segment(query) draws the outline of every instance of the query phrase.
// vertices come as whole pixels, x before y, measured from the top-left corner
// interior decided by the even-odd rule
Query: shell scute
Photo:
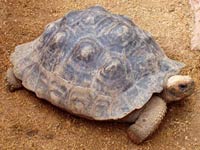
[[[37,96],[38,97],[40,98],[44,98],[49,99],[49,90],[48,92],[49,86],[49,75],[42,71],[40,71],[40,74],[38,79],[38,83],[37,83],[35,92]]]

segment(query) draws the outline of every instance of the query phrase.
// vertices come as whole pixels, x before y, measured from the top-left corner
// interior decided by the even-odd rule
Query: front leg
[[[156,130],[161,122],[161,121],[165,115],[167,108],[166,103],[163,99],[159,98],[161,97],[153,96],[145,106],[144,110],[141,113],[135,123],[130,126],[128,130],[128,135],[134,143],[138,144],[145,140],[150,135]]]
[[[15,74],[14,76],[13,68],[10,68],[7,70],[6,79],[8,83],[8,87],[11,92],[16,90],[22,87],[22,84],[20,80],[16,78]]]

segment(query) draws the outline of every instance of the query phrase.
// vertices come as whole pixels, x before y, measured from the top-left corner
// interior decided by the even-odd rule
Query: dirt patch
[[[200,85],[200,52],[190,51],[190,41],[192,22],[191,12],[188,0],[117,0],[56,0],[58,1],[50,0],[39,1],[31,0],[1,0],[0,5],[0,72],[0,106],[0,149],[56,149],[99,150],[103,149],[130,150],[166,150],[199,150],[200,146],[200,99],[199,101],[200,91],[198,85]],[[130,17],[137,24],[144,29],[150,31],[169,57],[186,63],[187,67],[183,69],[182,74],[187,74],[191,76],[195,79],[197,87],[195,93],[184,102],[177,103],[169,105],[168,113],[157,132],[148,140],[139,146],[135,145],[128,139],[126,134],[127,124],[98,122],[85,120],[71,115],[57,108],[42,100],[36,98],[34,94],[25,90],[25,89],[12,93],[7,90],[4,78],[6,70],[10,66],[9,57],[15,46],[22,43],[32,40],[42,33],[44,26],[48,23],[63,16],[67,12],[74,9],[82,9],[98,3],[114,13],[126,15]]]

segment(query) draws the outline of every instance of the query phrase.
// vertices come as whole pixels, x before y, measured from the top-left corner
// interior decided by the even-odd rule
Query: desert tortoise
[[[27,89],[36,93],[37,97],[48,100],[51,103],[73,114],[90,119],[102,121],[109,120],[115,120],[133,123],[128,130],[128,134],[134,143],[139,143],[146,139],[158,126],[166,112],[166,103],[179,100],[187,96],[191,95],[194,89],[194,81],[188,76],[177,75],[184,64],[168,58],[149,33],[141,29],[125,16],[112,14],[100,6],[96,6],[80,11],[72,11],[60,19],[47,25],[43,34],[33,41],[17,46],[14,53],[11,56],[11,61],[14,67],[7,70],[7,80],[11,90],[19,88],[23,85]]]

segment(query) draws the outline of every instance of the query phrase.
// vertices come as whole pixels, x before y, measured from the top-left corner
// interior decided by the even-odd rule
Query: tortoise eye
[[[188,84],[179,84],[178,86],[181,91],[182,91],[186,90],[188,86],[186,85]]]

